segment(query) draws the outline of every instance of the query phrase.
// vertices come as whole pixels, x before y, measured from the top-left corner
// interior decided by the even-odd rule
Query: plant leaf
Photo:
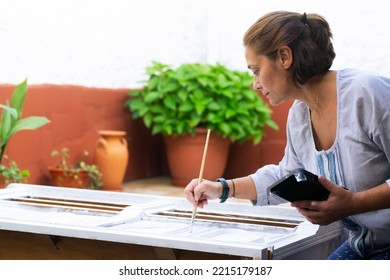
[[[24,81],[16,86],[13,92],[11,106],[13,108],[17,111],[18,115],[19,119],[20,118],[22,114],[22,110],[24,102],[27,92],[27,79],[24,80]]]
[[[12,117],[17,119],[17,111],[13,108],[9,107],[8,104],[8,100],[6,103],[7,105],[1,105],[1,106],[4,110],[2,114],[1,121],[0,126],[1,124],[0,131],[0,142],[1,146],[5,145],[10,136],[10,132],[12,127]]]
[[[11,116],[16,118],[17,117],[17,113],[16,109],[13,108],[6,105],[0,104],[0,108],[3,108],[5,112],[6,110]]]
[[[31,116],[33,117],[28,117],[23,119],[19,119],[16,123],[15,126],[12,127],[11,134],[12,135],[17,132],[23,130],[33,130],[38,128],[50,122],[49,121],[46,117],[39,117]]]

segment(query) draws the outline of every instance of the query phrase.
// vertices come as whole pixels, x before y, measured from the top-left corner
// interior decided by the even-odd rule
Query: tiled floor
[[[172,196],[177,197],[184,197],[184,187],[177,187],[170,184],[170,178],[166,177],[157,177],[155,178],[146,179],[140,180],[136,180],[124,183],[123,188],[125,192],[134,193],[154,195]]]
[[[171,185],[171,181],[169,177],[158,177],[154,178],[140,180],[136,180],[124,183],[123,188],[125,192],[142,194],[167,196],[180,197],[184,198],[184,187],[179,187]],[[228,200],[232,202],[251,203],[247,200],[244,200],[232,198]]]

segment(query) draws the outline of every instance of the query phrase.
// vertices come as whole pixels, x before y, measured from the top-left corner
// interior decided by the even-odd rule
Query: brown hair
[[[282,45],[286,45],[291,48],[293,56],[293,63],[289,70],[296,84],[305,84],[307,80],[316,75],[325,73],[331,67],[335,54],[332,43],[332,34],[328,23],[323,17],[317,14],[302,14],[291,12],[281,11],[277,11],[266,14],[262,17],[251,26],[244,35],[243,42],[244,46],[249,46],[253,47],[258,55],[262,54],[267,56],[271,59],[276,59],[277,51]]]

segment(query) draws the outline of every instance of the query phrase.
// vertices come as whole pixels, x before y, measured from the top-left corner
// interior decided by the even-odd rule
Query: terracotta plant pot
[[[86,171],[81,171],[76,175],[78,176],[68,176],[64,174],[62,170],[55,167],[48,167],[51,176],[52,184],[55,186],[74,188],[81,188],[85,189],[89,187],[91,182],[91,180]]]
[[[102,190],[117,191],[122,191],[121,185],[123,181],[127,167],[128,161],[128,151],[127,142],[125,138],[126,132],[124,131],[102,130],[97,133],[99,133],[100,137],[97,141],[95,158],[96,156],[96,164],[102,174],[103,185]]]
[[[179,186],[184,187],[189,183],[191,179],[198,178],[206,139],[207,131],[206,129],[197,129],[196,135],[172,136],[165,136],[166,149],[167,153],[168,163],[172,179],[172,184],[175,186]],[[220,177],[223,176],[229,153],[230,141],[221,137],[221,136],[211,133],[208,146],[203,176],[204,179],[215,180]]]

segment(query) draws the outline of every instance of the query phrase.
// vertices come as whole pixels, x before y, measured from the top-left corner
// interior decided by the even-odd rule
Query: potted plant
[[[177,151],[177,142],[169,146],[169,139],[185,136],[187,140],[195,135],[199,128],[210,129],[213,136],[218,136],[228,142],[252,140],[256,144],[260,143],[266,125],[276,129],[278,125],[270,119],[272,111],[251,87],[253,79],[247,71],[232,70],[220,64],[207,64],[193,63],[183,64],[176,68],[159,62],[154,62],[146,70],[148,78],[144,87],[129,92],[130,98],[126,101],[126,105],[131,112],[134,119],[141,118],[147,127],[151,129],[152,134],[162,133],[166,139],[167,149],[173,145]],[[187,153],[187,159],[177,164],[182,167],[195,162],[198,166],[190,167],[194,173],[191,178],[197,177],[196,172],[199,168],[202,152]],[[228,148],[225,148],[224,155],[221,151],[206,157],[210,160],[220,154],[225,161],[223,170],[226,164]],[[213,169],[214,165],[205,166],[205,178],[214,176],[207,176],[207,171]],[[189,155],[197,153],[197,160],[190,160]],[[205,133],[200,142],[203,150]],[[170,156],[168,150],[168,161],[171,170]],[[182,185],[189,178],[184,178]]]
[[[69,148],[65,147],[60,150],[53,150],[50,155],[59,159],[58,163],[53,166],[49,166],[48,168],[51,176],[52,182],[55,186],[58,186],[74,188],[80,188],[99,189],[103,186],[102,179],[102,175],[98,168],[96,164],[89,164],[85,161],[89,154],[87,150],[83,150],[81,155],[78,160],[72,162],[70,159],[70,152]]]
[[[18,132],[24,130],[32,130],[37,129],[49,122],[47,118],[43,117],[32,116],[24,118],[22,118],[22,111],[27,91],[27,80],[25,80],[16,86],[13,92],[11,103],[10,105],[8,99],[5,104],[0,104],[0,108],[3,110],[0,121],[0,177],[1,181],[4,181],[4,186],[12,182],[25,182],[29,176],[29,170],[20,170],[16,162],[14,161],[9,161],[7,165],[3,163],[3,159],[6,158],[5,151],[8,144],[13,135]]]

